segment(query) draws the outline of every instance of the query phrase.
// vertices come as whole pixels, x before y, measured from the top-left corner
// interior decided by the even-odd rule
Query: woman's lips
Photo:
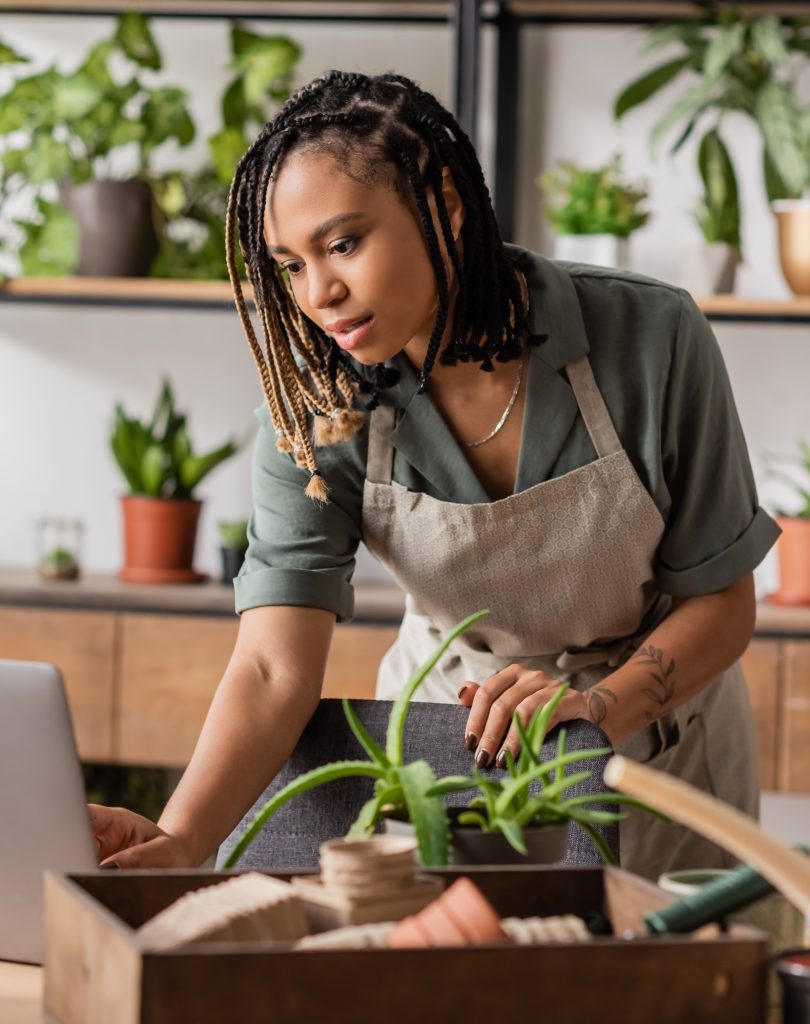
[[[372,329],[374,322],[374,317],[373,315],[365,319],[358,321],[339,330],[330,329],[329,332],[333,337],[340,348],[346,350],[352,349],[361,343]]]

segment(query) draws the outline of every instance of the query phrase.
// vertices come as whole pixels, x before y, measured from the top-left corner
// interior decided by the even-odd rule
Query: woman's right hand
[[[126,869],[167,867],[172,868],[197,866],[187,844],[181,839],[166,832],[150,820],[124,808],[89,804],[88,807],[93,835],[101,867]]]

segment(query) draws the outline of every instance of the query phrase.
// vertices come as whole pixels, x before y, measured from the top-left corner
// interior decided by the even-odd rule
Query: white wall
[[[0,304],[0,566],[32,566],[35,558],[33,522],[41,515],[73,514],[86,522],[85,567],[95,571],[113,571],[121,562],[121,540],[117,498],[124,488],[106,446],[113,401],[121,400],[130,411],[146,413],[154,399],[162,372],[170,375],[200,447],[212,446],[248,428],[261,394],[235,312],[167,311]],[[524,85],[520,99],[518,242],[543,251],[550,251],[534,180],[538,171],[562,156],[596,165],[621,148],[628,175],[646,177],[652,189],[653,221],[633,238],[633,268],[676,282],[684,251],[700,239],[686,212],[699,193],[692,149],[685,148],[674,163],[650,161],[646,142],[651,124],[665,107],[669,97],[631,114],[617,127],[609,111],[617,91],[647,65],[637,58],[644,33],[637,29],[572,27],[544,30],[527,26],[523,40]],[[781,496],[760,474],[762,451],[791,448],[798,436],[810,436],[806,383],[810,376],[810,330],[806,327],[717,326],[717,333],[729,368],[764,499]],[[332,66],[374,71],[394,69],[414,77],[446,102],[450,100],[450,35],[445,27],[273,24],[274,31],[287,31],[304,46],[300,82]],[[191,90],[201,138],[210,130],[226,54],[225,34],[214,21],[154,20],[153,25],[171,77]],[[746,261],[737,290],[742,294],[783,297],[788,294],[778,267],[772,222],[763,198],[755,134],[744,120],[732,121],[731,145],[741,170]],[[56,56],[69,68],[92,40],[109,32],[111,19],[0,16],[0,38],[48,60]],[[198,548],[197,567],[216,572],[216,520],[246,515],[250,505],[248,450],[215,471],[199,490],[206,500]],[[775,585],[771,563],[758,576],[760,592]],[[493,133],[485,111],[480,135],[485,146]],[[358,578],[374,578],[377,568],[366,559]]]

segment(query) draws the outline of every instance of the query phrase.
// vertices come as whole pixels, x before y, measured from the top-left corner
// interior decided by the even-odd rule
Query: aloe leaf
[[[518,778],[518,771],[516,765],[514,756],[508,747],[505,751],[505,757],[506,765],[509,777],[513,779]]]
[[[530,738],[519,714],[516,709],[513,715],[513,721],[520,739],[521,747],[518,764],[518,768],[521,773],[526,770],[529,764],[536,765],[540,763],[539,759],[533,750]]]
[[[542,795],[537,797],[530,798],[526,803],[513,817],[522,829],[534,824],[544,826],[559,823],[567,822],[568,818],[558,813],[559,804],[549,806]]]
[[[486,809],[491,822],[497,814],[496,808],[498,795],[501,790],[501,787],[492,782],[481,774],[476,767],[473,773],[484,800],[484,804]]]
[[[599,833],[595,828],[586,821],[579,821],[576,817],[572,815],[573,819],[578,821],[581,827],[589,836],[606,863],[613,866],[617,866],[618,862],[615,856],[603,837]]]
[[[645,101],[666,85],[691,63],[691,58],[687,56],[678,58],[657,67],[646,73],[631,83],[623,90],[615,101],[614,110],[614,117],[617,121],[629,110]]]
[[[463,776],[449,776],[441,779],[427,791],[427,796],[441,796],[452,793],[467,791],[478,788],[478,783],[473,779]]]
[[[531,782],[539,778],[548,771],[546,766],[538,766],[518,779],[505,785],[495,804],[495,808],[492,817],[504,815],[515,798],[528,788]],[[584,771],[569,775],[559,782],[553,783],[545,787],[542,792],[542,797],[545,801],[549,802],[566,789],[589,777],[590,771]]]
[[[478,827],[484,832],[488,832],[492,831],[489,825],[488,819],[483,815],[477,812],[471,811],[465,811],[457,816],[457,820],[460,825],[472,825]]]
[[[496,818],[493,822],[494,828],[502,833],[513,848],[519,853],[525,856],[529,854],[523,838],[522,830],[514,819]]]
[[[560,760],[566,755],[566,742],[567,734],[565,728],[561,728],[559,732],[556,755],[557,764],[554,770],[554,774],[555,782],[559,782],[563,777],[564,767]]]
[[[381,815],[382,807],[391,800],[391,789],[384,788],[364,804],[357,818],[350,828],[346,835],[346,839],[362,839],[372,834]]]
[[[626,794],[610,793],[601,793],[589,794],[568,798],[557,805],[560,812],[566,812],[568,808],[599,802],[606,802],[635,808],[646,812],[666,823],[671,823],[671,819],[665,814],[635,798],[625,795]]]
[[[342,778],[360,776],[381,777],[381,771],[377,766],[365,761],[343,761],[321,766],[303,774],[294,780],[268,800],[260,811],[255,815],[247,829],[225,861],[224,868],[231,868],[237,863],[261,829],[277,810],[291,799],[320,785]]]
[[[427,761],[419,760],[399,767],[397,777],[402,789],[410,820],[414,826],[417,840],[420,860],[423,866],[444,866],[449,863],[450,851],[450,833],[447,813],[441,797],[427,795],[429,790],[437,783],[434,774]]]
[[[564,681],[551,699],[536,712],[529,724],[528,731],[531,749],[535,753],[535,758],[539,761],[549,722],[556,708],[569,688],[569,684]]]
[[[351,729],[357,740],[372,760],[385,770],[391,766],[381,746],[373,739],[358,718],[348,698],[343,698],[342,703],[343,710]]]
[[[403,689],[393,706],[390,714],[386,742],[386,753],[392,765],[402,765],[402,742],[405,720],[410,702],[416,690],[447,649],[451,642],[473,624],[488,614],[489,610],[485,609],[473,614],[455,626],[433,654],[414,674]]]

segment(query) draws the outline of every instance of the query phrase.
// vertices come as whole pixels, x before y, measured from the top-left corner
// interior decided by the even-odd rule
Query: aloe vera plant
[[[455,638],[489,612],[482,610],[468,617],[454,627],[432,655],[413,675],[393,705],[389,718],[384,750],[369,734],[360,722],[348,700],[343,699],[343,709],[351,729],[370,759],[334,762],[304,773],[273,796],[256,815],[223,865],[227,869],[235,866],[253,840],[271,817],[291,799],[318,786],[340,778],[368,776],[375,780],[374,795],[362,808],[347,837],[360,838],[370,834],[384,814],[402,812],[407,814],[415,829],[420,860],[424,866],[448,865],[450,852],[450,832],[448,816],[441,795],[433,791],[437,781],[431,766],[425,760],[403,763],[403,734],[409,705],[417,689]]]
[[[567,735],[565,728],[560,728],[555,756],[543,763],[541,751],[554,710],[568,689],[568,683],[563,683],[550,701],[537,710],[526,728],[517,712],[512,716],[522,742],[517,762],[510,751],[506,752],[507,776],[502,780],[488,779],[474,766],[471,776],[447,776],[427,792],[430,797],[478,789],[479,793],[457,817],[458,824],[475,826],[485,832],[500,832],[515,850],[526,856],[527,850],[523,835],[524,829],[532,827],[551,827],[575,820],[590,837],[606,862],[615,864],[615,857],[595,826],[621,820],[626,814],[596,809],[589,805],[602,802],[627,805],[643,809],[665,820],[664,816],[631,797],[614,793],[597,793],[566,797],[566,791],[589,777],[590,771],[584,770],[565,775],[566,766],[612,752],[610,746],[570,752],[566,750]],[[538,792],[532,792],[530,786],[535,780],[541,784]]]

